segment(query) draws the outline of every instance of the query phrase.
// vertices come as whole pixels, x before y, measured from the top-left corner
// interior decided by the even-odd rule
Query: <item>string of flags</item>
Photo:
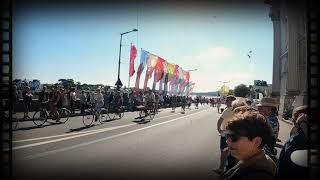
[[[135,89],[135,93],[137,93],[139,89],[141,75],[145,68],[146,70],[143,86],[143,89],[146,90],[149,79],[153,78],[152,90],[156,90],[156,84],[158,83],[159,91],[169,95],[180,95],[189,96],[192,92],[196,83],[190,82],[190,72],[182,69],[178,64],[170,63],[162,58],[156,55],[145,50],[141,49],[140,60],[139,66],[135,72],[134,65],[134,61],[137,55],[137,50],[135,46],[131,44],[130,54],[129,77],[130,78],[136,73]]]

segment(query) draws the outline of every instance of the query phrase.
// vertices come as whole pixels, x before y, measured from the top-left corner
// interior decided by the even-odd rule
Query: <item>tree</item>
[[[237,86],[236,86],[234,90],[234,95],[238,97],[245,97],[249,94],[250,90],[246,85],[242,84],[241,84]]]
[[[66,88],[74,87],[75,85],[74,80],[72,79],[60,79],[58,80],[60,83],[61,84]]]
[[[79,81],[76,82],[76,87],[78,90],[82,90],[81,82]]]
[[[228,93],[228,95],[234,95],[234,90],[230,89]]]

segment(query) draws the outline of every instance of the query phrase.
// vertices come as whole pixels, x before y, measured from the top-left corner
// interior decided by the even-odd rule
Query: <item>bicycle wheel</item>
[[[107,110],[103,108],[102,110],[101,108],[100,114],[99,121],[101,124],[106,121],[108,120]],[[105,116],[105,121],[103,121],[103,119]]]
[[[114,110],[110,108],[106,111],[108,112],[106,113],[108,118],[111,120],[115,119],[115,113],[113,112]]]
[[[101,110],[100,113],[95,112],[94,114],[94,118],[97,119],[97,122],[98,120],[101,125],[103,122],[101,114]]]
[[[32,119],[35,125],[40,127],[41,126],[47,121],[48,115],[46,111],[42,110],[38,111],[36,111],[33,116],[33,119]]]
[[[64,123],[67,122],[71,113],[70,110],[66,109],[67,108],[62,108],[61,110],[60,108],[59,114],[60,118],[60,122]]]
[[[92,111],[89,111],[88,113],[88,110],[86,114],[82,116],[83,123],[85,126],[89,126],[93,123],[94,119],[94,114],[93,116]]]
[[[152,119],[153,121],[154,116],[155,118],[155,113],[153,108],[149,110],[148,109],[148,113],[151,121]]]
[[[121,119],[124,115],[124,108],[122,107],[120,107],[119,110],[118,114],[117,114],[119,118],[117,119]]]
[[[139,111],[139,115],[140,119],[144,118],[146,115],[144,110],[140,110],[142,111]]]

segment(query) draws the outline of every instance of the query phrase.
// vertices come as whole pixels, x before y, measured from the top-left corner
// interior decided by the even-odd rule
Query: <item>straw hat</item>
[[[262,98],[259,104],[256,105],[259,106],[265,106],[274,107],[278,107],[279,104],[277,100],[273,98],[267,97],[263,97],[265,98]]]

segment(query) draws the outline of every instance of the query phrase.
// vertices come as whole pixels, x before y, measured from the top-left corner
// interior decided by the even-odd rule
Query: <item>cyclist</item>
[[[23,92],[23,99],[25,107],[24,108],[24,117],[25,119],[29,119],[30,117],[28,116],[31,105],[32,99],[33,94],[32,96],[30,89],[30,88],[27,84],[25,87],[25,90]]]
[[[40,108],[44,109],[48,108],[46,106],[46,102],[47,104],[49,101],[49,94],[47,90],[47,86],[43,86],[43,87],[42,91],[39,92],[39,96],[38,100],[40,103]],[[43,114],[39,115],[42,117],[45,115]],[[42,110],[41,113],[43,113]]]
[[[150,96],[148,92],[149,91],[144,91],[142,100],[141,105],[145,106],[144,107],[143,109],[145,113],[144,114],[146,117],[147,115],[147,108],[150,101]]]
[[[121,93],[120,90],[117,90],[113,98],[113,103],[111,103],[115,106],[113,106],[115,109],[115,113],[119,113],[119,111],[123,103],[123,98]]]
[[[52,112],[56,119],[57,124],[59,121],[60,123],[60,116],[58,112],[58,108],[62,108],[62,99],[60,89],[61,88],[57,85],[56,84],[53,88],[53,93],[51,101],[51,114]]]
[[[154,106],[156,101],[155,97],[155,93],[151,90],[149,90],[150,98],[150,105],[149,103],[150,106],[148,107],[153,108]]]
[[[93,104],[95,104],[94,109],[95,117],[95,121],[97,121],[100,115],[101,109],[104,105],[104,98],[100,88],[98,88],[97,87],[96,92],[94,95],[94,99],[95,103]]]
[[[143,99],[143,101],[145,116],[149,115],[148,114],[148,111],[147,113],[148,108],[152,108],[154,100],[155,100],[154,96],[152,95],[152,91],[145,91]]]
[[[84,114],[85,113],[85,109],[87,105],[87,100],[86,93],[83,89],[81,92],[80,101],[80,110],[81,114]]]
[[[160,100],[160,95],[156,92],[154,93],[155,97],[155,113],[159,113],[158,112]]]
[[[172,111],[175,111],[175,109],[177,105],[177,96],[175,95],[174,94],[171,98]]]
[[[188,109],[190,109],[192,102],[192,98],[191,97],[187,97]]]
[[[187,101],[186,96],[181,96],[181,107],[183,111],[184,113],[185,111],[185,107],[187,103]]]
[[[200,100],[199,96],[198,96],[194,99],[196,100],[195,105],[196,105],[196,109],[200,108],[198,107]]]
[[[68,94],[70,105],[71,114],[75,114],[75,110],[76,102],[77,98],[76,97],[75,87],[71,87],[70,92],[69,90]]]

